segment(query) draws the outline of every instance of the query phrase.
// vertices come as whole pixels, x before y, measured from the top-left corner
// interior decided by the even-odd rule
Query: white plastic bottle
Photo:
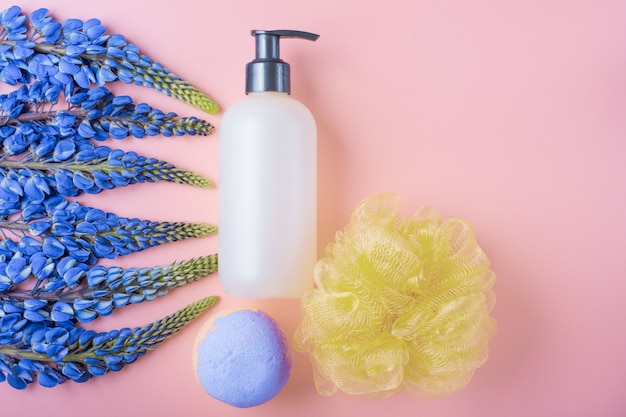
[[[252,34],[256,39],[256,58],[246,66],[246,97],[229,108],[220,122],[219,167],[219,277],[224,291],[230,295],[245,298],[297,298],[313,286],[313,270],[317,259],[316,246],[317,129],[313,116],[305,106],[290,96],[290,66],[279,58],[279,42],[282,37],[316,40],[318,35],[305,32],[284,30],[270,31],[253,30]]]

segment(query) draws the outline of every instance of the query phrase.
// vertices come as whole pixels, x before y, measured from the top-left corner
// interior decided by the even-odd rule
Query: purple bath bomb
[[[250,309],[240,309],[224,315],[219,314],[209,320],[200,332],[196,345],[195,359],[197,376],[202,386],[209,395],[218,400],[236,407],[245,408],[256,406],[267,402],[280,392],[289,378],[292,366],[292,358],[285,336],[274,319],[262,311]]]

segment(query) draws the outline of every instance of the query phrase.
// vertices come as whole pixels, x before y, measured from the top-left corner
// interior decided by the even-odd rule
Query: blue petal
[[[54,304],[51,312],[51,316],[52,320],[59,322],[60,321],[68,321],[74,317],[74,311],[72,307],[68,304],[64,302],[59,301]]]
[[[18,366],[23,369],[32,372],[37,372],[43,369],[44,369],[44,366],[41,362],[33,360],[27,359],[20,359]]]
[[[100,209],[92,208],[86,213],[85,217],[85,221],[92,222],[98,222],[102,221],[106,219],[106,213],[102,210]]]
[[[119,47],[127,45],[127,44],[126,40],[124,36],[119,34],[112,34],[109,39],[107,43],[108,46],[113,47]]]
[[[40,203],[44,200],[46,195],[42,189],[38,187],[36,182],[35,177],[31,177],[25,182],[24,187],[24,191],[26,196],[31,200],[36,203]]]
[[[22,314],[24,311],[24,309],[11,303],[5,303],[3,307],[5,313],[18,313]]]
[[[9,62],[0,72],[0,79],[7,83],[11,85],[16,85],[18,81],[20,81],[22,77],[22,73],[15,63]]]
[[[87,54],[98,55],[103,55],[107,52],[107,48],[101,45],[97,45],[91,44],[86,47],[86,52]]]
[[[97,334],[94,336],[92,344],[95,347],[99,347],[101,346],[112,339],[110,332],[101,332]]]
[[[73,114],[69,112],[63,111],[58,111],[56,115],[56,121],[60,128],[68,128],[73,127],[76,121],[76,115]]]
[[[42,248],[44,253],[51,258],[56,259],[63,255],[65,251],[65,247],[54,237],[50,236],[46,236],[44,239]]]
[[[6,188],[2,187],[2,185],[0,182],[0,201],[4,202],[5,203],[15,203],[19,201],[19,196]]]
[[[53,158],[57,161],[64,161],[72,157],[75,152],[76,148],[76,144],[71,140],[60,140],[56,145],[53,152]]]
[[[82,65],[80,71],[73,76],[78,86],[85,88],[89,87],[93,83],[97,80],[96,79],[91,68],[87,65]]]
[[[92,189],[94,185],[95,184],[93,180],[82,173],[79,172],[75,173],[75,174],[73,178],[73,184],[79,189],[87,191],[92,191]]]
[[[49,329],[45,333],[45,340],[49,343],[65,344],[69,339],[69,333],[67,329],[60,327],[54,327]]]
[[[63,278],[69,288],[76,288],[81,282],[81,280],[84,276],[87,270],[87,266],[81,263],[77,267],[72,268],[63,275]]]
[[[109,40],[108,44],[107,53],[108,56],[117,59],[124,59],[125,55],[123,51],[117,47],[111,45],[111,40],[113,37]]]
[[[93,18],[85,22],[83,30],[87,35],[90,39],[95,39],[105,34],[106,28],[102,26],[100,20]]]
[[[94,253],[97,257],[110,259],[114,258],[117,254],[115,248],[111,243],[111,242],[103,238],[97,237],[96,240],[96,245],[94,249]]]
[[[97,229],[94,225],[93,223],[85,221],[81,222],[76,225],[76,232],[82,234],[93,235],[97,233]]]
[[[109,130],[110,135],[115,139],[123,139],[127,137],[129,133],[129,130],[125,127],[119,124],[111,124],[111,126]]]
[[[141,126],[133,124],[129,125],[130,134],[135,137],[137,138],[141,138],[145,137],[145,131]]]
[[[135,75],[135,73],[125,68],[120,68],[118,72],[118,74],[119,80],[125,83],[132,83],[134,79]]]
[[[47,307],[47,301],[43,300],[35,299],[25,299],[23,305],[24,303],[24,308],[27,310],[31,310],[35,311],[45,307],[46,305]]]
[[[31,267],[24,258],[20,257],[14,257],[8,262],[6,272],[7,276],[12,279],[14,284],[18,284],[22,282],[27,279],[30,275],[32,271]]]
[[[49,22],[41,29],[46,39],[50,43],[57,43],[60,38],[62,34],[62,27],[61,23],[57,22]]]
[[[91,308],[86,308],[88,309],[78,310],[76,312],[76,317],[79,322],[86,323],[94,320],[97,316],[95,309]]]
[[[75,364],[71,362],[67,362],[62,365],[61,371],[64,375],[70,379],[75,381],[80,379],[85,373],[82,369],[81,369]]]
[[[85,138],[89,138],[93,137],[96,132],[95,131],[88,120],[83,120],[79,126],[78,128],[78,132],[81,136]]]
[[[117,187],[121,187],[125,186],[129,184],[129,180],[119,173],[114,171],[113,170],[110,174],[112,183]]]
[[[99,70],[96,74],[96,81],[98,85],[103,85],[108,82],[112,82],[118,79],[115,73],[113,72],[108,68],[103,66]]]
[[[20,16],[21,10],[22,9],[18,6],[14,5],[7,9],[2,12],[0,16],[0,20],[3,26],[8,26],[9,23],[13,20]]]
[[[93,330],[87,330],[81,334],[79,338],[79,344],[80,346],[84,346],[89,344],[92,342],[94,338],[97,334],[98,333]]]
[[[37,279],[41,280],[46,278],[54,272],[55,267],[54,262],[43,254],[40,252],[30,257],[30,262],[33,274]]]
[[[35,27],[39,27],[46,17],[48,12],[48,9],[44,8],[39,8],[31,13],[30,17],[31,21]]]
[[[47,313],[46,315],[42,314],[42,312],[30,310],[26,310],[23,314],[26,319],[33,322],[42,322],[48,319]]]
[[[0,319],[0,331],[5,332],[13,329],[14,326],[21,320],[22,320],[21,315],[18,313],[10,313],[12,314],[8,314]]]
[[[93,255],[89,250],[82,248],[78,248],[80,249],[73,249],[70,254],[71,256],[80,262],[90,263],[93,262]]]
[[[63,208],[67,206],[68,202],[61,196],[56,196],[50,197],[44,201],[44,205],[48,211],[53,212],[53,211],[62,210]]]
[[[88,370],[92,375],[96,376],[100,376],[104,375],[108,372],[108,368],[106,366],[91,364],[89,365],[88,366]]]
[[[123,293],[114,293],[113,296],[113,301],[116,307],[122,307],[126,305],[130,302],[130,295]]]
[[[53,151],[56,144],[56,140],[52,138],[43,138],[33,151],[34,155],[40,158],[42,158],[48,155]]]
[[[48,346],[45,350],[46,355],[47,355],[56,361],[62,361],[64,357],[68,354],[69,350],[67,347],[60,344],[55,343]]]
[[[32,55],[34,52],[33,48],[34,44],[28,43],[20,42],[13,48],[13,52],[15,59],[23,59],[28,57]],[[31,44],[33,45],[29,47],[30,44]]]
[[[69,87],[69,91],[71,91],[72,84],[72,80],[71,76],[61,71],[57,71],[54,75],[54,79],[56,80],[67,88]]]
[[[58,67],[61,72],[65,74],[69,74],[72,75],[77,73],[80,71],[80,67],[73,62],[72,63],[73,60],[66,56],[63,56],[60,61]]]
[[[51,233],[55,236],[69,236],[73,235],[74,231],[74,227],[70,223],[64,222],[53,222],[52,225],[51,229]]]
[[[16,388],[14,389],[22,390],[26,388],[27,384],[25,380],[10,373],[7,377],[7,381],[11,387]]]
[[[31,223],[29,226],[29,232],[35,236],[39,236],[43,234],[49,230],[51,225],[51,221],[49,220],[42,220]]]
[[[101,266],[95,266],[89,270],[87,274],[87,282],[89,287],[94,287],[106,281],[107,279],[107,274],[105,269]]]
[[[40,56],[36,56],[32,59],[31,59],[28,65],[28,69],[30,73],[39,78],[43,78],[47,76],[48,75],[46,66],[42,64]]]
[[[61,381],[58,374],[55,373],[47,368],[37,373],[37,382],[42,386],[48,388],[52,388],[58,385]]]
[[[70,257],[65,257],[58,262],[56,267],[59,275],[63,275],[77,264],[76,260]]]
[[[5,187],[8,191],[9,190],[18,195],[23,195],[23,190],[18,181],[14,179],[9,178],[5,176],[4,179],[0,184],[1,187]]]
[[[68,45],[65,49],[67,55],[73,57],[79,56],[85,52],[85,47],[84,47],[80,45]]]
[[[87,91],[83,89],[80,89],[75,92],[68,98],[68,102],[73,105],[77,106],[79,105],[84,101],[88,99],[88,95]]]
[[[67,19],[64,23],[64,31],[68,33],[72,31],[80,30],[83,26],[83,22],[81,20],[77,19]]]
[[[109,300],[100,300],[95,304],[95,308],[98,313],[102,316],[106,316],[110,315],[114,308],[114,306],[113,301]]]
[[[125,106],[129,104],[132,104],[132,99],[130,96],[124,95],[119,95],[121,96],[117,96],[112,100],[112,104],[115,106]]]
[[[29,257],[37,253],[41,252],[42,244],[37,240],[29,236],[25,236],[20,239],[18,246],[19,250],[24,256]]]
[[[46,283],[43,288],[43,291],[46,292],[51,293],[63,288],[65,288],[65,284],[63,280],[59,279],[51,280],[49,279]]]

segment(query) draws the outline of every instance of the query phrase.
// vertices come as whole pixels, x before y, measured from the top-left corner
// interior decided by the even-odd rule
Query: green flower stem
[[[20,232],[25,232],[29,231],[29,224],[24,222],[23,222],[0,220],[0,229],[15,230],[22,231]]]
[[[6,345],[0,345],[0,355],[4,354],[5,355],[15,358],[20,358],[32,360],[48,361],[52,361],[52,359],[46,355],[37,353],[30,351],[22,351],[12,346]]]

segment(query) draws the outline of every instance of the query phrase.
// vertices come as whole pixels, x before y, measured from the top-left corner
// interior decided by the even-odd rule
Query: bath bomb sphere
[[[230,405],[241,408],[253,407],[268,401],[278,394],[289,379],[292,366],[292,356],[285,337],[275,320],[263,311],[252,309],[239,309],[235,311],[214,315],[200,331],[194,347],[194,362],[197,376],[204,390],[212,397]]]

